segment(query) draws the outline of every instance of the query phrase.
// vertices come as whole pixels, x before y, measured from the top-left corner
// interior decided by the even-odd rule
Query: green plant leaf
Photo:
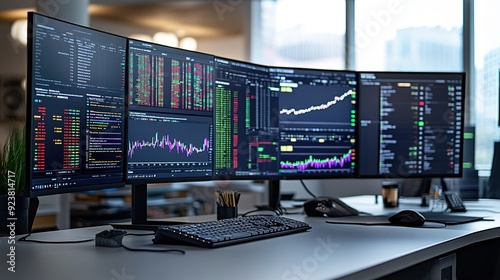
[[[25,137],[25,129],[20,130],[18,129],[12,129],[9,134],[5,143],[2,149],[0,149],[0,195],[7,195],[9,191],[9,188],[13,188],[17,197],[24,194],[25,184],[25,146],[26,142]]]

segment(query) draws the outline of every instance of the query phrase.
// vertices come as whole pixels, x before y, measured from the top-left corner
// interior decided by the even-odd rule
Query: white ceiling
[[[129,25],[166,31],[181,32],[186,36],[201,37],[207,37],[240,34],[244,32],[249,20],[250,1],[201,1],[183,0],[157,1],[151,0],[147,1],[129,0],[90,0],[91,5],[89,11],[91,18],[108,20]],[[0,1],[0,21],[12,21],[17,18],[25,16],[27,10],[33,10],[33,0],[19,0],[15,1]]]

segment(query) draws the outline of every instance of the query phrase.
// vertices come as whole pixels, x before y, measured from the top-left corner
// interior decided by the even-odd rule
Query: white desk
[[[174,253],[133,252],[120,248],[95,247],[93,242],[78,244],[43,244],[20,242],[15,243],[16,261],[16,273],[7,272],[8,238],[0,238],[0,279],[103,279],[107,280],[158,279],[372,279],[382,277],[458,250],[457,265],[463,264],[461,249],[487,242],[497,244],[496,240],[500,235],[500,214],[484,211],[468,211],[465,215],[494,217],[497,221],[483,221],[440,228],[415,228],[384,226],[370,226],[327,224],[324,218],[314,218],[301,215],[291,215],[290,217],[308,222],[312,227],[311,231],[215,249],[208,249],[188,246],[152,245],[152,236],[129,236],[124,238],[124,243],[131,247],[160,248],[180,248],[186,251],[185,255]],[[34,234],[29,239],[48,240],[70,240],[92,238],[98,232],[111,227],[95,227]],[[360,210],[377,214],[385,211],[380,204],[375,205],[373,196],[344,199],[350,204]],[[500,210],[500,201],[487,200],[479,202],[465,203],[471,209]],[[469,256],[481,262],[486,255],[479,254],[478,256]],[[392,212],[408,208],[402,205]],[[486,275],[495,274],[495,268],[491,267],[492,271]]]

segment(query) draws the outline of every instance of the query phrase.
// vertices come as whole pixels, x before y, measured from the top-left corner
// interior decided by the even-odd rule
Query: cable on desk
[[[70,241],[53,241],[35,240],[30,240],[26,239],[32,234],[31,232],[24,236],[18,239],[18,241],[29,242],[47,244],[72,244],[90,242],[95,240],[93,239],[76,240]]]
[[[122,243],[121,242],[121,247],[122,247],[128,250],[133,251],[152,252],[171,252],[176,253],[185,254],[185,252],[184,250],[176,249],[150,249],[136,248],[132,248],[127,246]],[[141,236],[154,235],[154,233],[144,234],[136,234],[128,233],[124,235],[127,236]]]
[[[72,244],[90,242],[95,240],[94,238],[90,239],[79,240],[65,241],[56,241],[34,240],[30,240],[26,239],[32,234],[31,232],[26,235],[18,239],[18,241],[38,243],[47,244]],[[122,243],[120,238],[119,243],[119,245],[124,248],[131,251],[135,251],[156,252],[175,252],[183,254],[185,254],[185,250],[175,249],[146,249],[132,248],[127,246]],[[137,234],[127,233],[122,236],[141,236],[154,235],[154,233],[142,234]]]
[[[240,215],[240,216],[245,217],[250,215],[248,214],[264,211],[266,211],[274,213],[274,215],[267,215],[267,216],[280,216],[284,214],[283,213],[282,209],[278,208],[279,209],[270,209],[272,208],[267,209],[259,208],[260,209],[256,209],[248,211]],[[261,216],[266,216],[265,214]]]

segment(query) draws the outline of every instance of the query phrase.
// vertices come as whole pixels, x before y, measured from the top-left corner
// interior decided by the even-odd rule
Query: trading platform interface
[[[279,166],[280,172],[283,176],[292,178],[296,176],[305,177],[309,176],[342,177],[349,177],[354,176],[355,169],[356,121],[356,99],[357,81],[355,72],[286,68],[270,68],[271,79],[279,81],[279,105],[280,147]]]
[[[124,138],[126,39],[121,37],[64,22],[36,14],[30,13],[30,70],[28,113],[29,118],[28,133],[31,141],[28,154],[33,157],[29,158],[30,186],[32,193],[41,194],[66,190],[76,190],[98,185],[107,186],[123,183],[123,154]]]
[[[464,99],[464,73],[360,73],[360,93],[359,106],[360,126],[359,135],[360,139],[359,152],[359,168],[360,176],[395,176],[400,177],[423,176],[439,176],[446,177],[461,176],[462,139],[464,119],[463,113]]]
[[[172,48],[160,45],[133,40],[129,40],[128,56],[128,99],[129,113],[128,117],[127,180],[135,182],[142,181],[146,182],[163,181],[168,178],[173,181],[189,178],[197,179],[202,178],[207,179],[213,176],[212,150],[213,104],[213,79],[214,72],[213,57],[209,55]]]
[[[277,176],[279,170],[278,166],[279,116],[277,111],[278,105],[279,83],[270,78],[268,68],[260,65],[220,58],[215,58],[216,66],[216,76],[215,81],[216,101],[214,118],[215,124],[215,174],[217,178],[236,178],[267,176]]]

